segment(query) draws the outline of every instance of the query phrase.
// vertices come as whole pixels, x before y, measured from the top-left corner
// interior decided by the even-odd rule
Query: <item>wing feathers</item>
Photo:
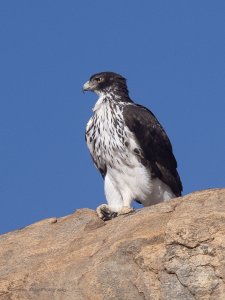
[[[177,196],[181,195],[182,188],[182,184],[179,175],[177,171],[177,163],[172,150],[172,146],[168,137],[165,131],[151,111],[144,107],[140,105],[135,104],[131,104],[124,107],[123,113],[125,121],[126,126],[133,132],[143,152],[144,157],[148,165],[149,165],[154,176],[158,177],[172,189],[173,193]]]

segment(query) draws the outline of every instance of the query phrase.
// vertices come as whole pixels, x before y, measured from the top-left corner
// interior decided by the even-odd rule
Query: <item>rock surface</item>
[[[220,300],[225,300],[225,189],[213,189],[193,193],[184,197],[139,210],[132,214],[119,217],[111,221],[105,222],[99,219],[94,211],[87,209],[78,210],[73,214],[59,219],[53,218],[36,223],[23,229],[0,236],[0,299],[9,300],[9,299],[74,300],[92,299],[97,300],[109,299],[122,300],[138,299],[167,300],[211,299]]]

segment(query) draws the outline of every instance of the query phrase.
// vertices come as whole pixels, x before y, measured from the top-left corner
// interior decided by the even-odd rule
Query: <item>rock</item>
[[[205,299],[214,300],[225,300],[225,189],[212,189],[195,193],[150,207],[141,209],[129,215],[121,216],[111,221],[105,222],[99,219],[94,211],[87,209],[82,209],[69,216],[57,219],[53,218],[41,221],[25,228],[0,236],[0,300],[18,299],[65,300],[102,299],[128,300],[132,299],[173,300]]]

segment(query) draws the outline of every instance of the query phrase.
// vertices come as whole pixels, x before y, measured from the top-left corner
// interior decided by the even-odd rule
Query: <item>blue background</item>
[[[128,85],[132,99],[150,108],[156,115],[166,130],[173,145],[184,187],[184,194],[203,189],[224,186],[225,148],[225,1],[186,1],[182,0],[170,1],[107,1],[103,0],[89,1],[40,1],[0,1],[0,233],[19,228],[44,218],[69,214],[78,208],[88,207],[93,209],[98,205],[105,202],[102,179],[92,164],[84,139],[84,130],[97,97],[92,93],[82,94],[82,85],[93,73],[108,70],[120,73],[128,79]]]

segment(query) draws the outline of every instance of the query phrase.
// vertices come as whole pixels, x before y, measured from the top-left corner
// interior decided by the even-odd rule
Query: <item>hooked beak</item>
[[[92,85],[90,81],[87,81],[83,86],[83,92],[88,91],[92,91],[93,89],[93,83]]]

